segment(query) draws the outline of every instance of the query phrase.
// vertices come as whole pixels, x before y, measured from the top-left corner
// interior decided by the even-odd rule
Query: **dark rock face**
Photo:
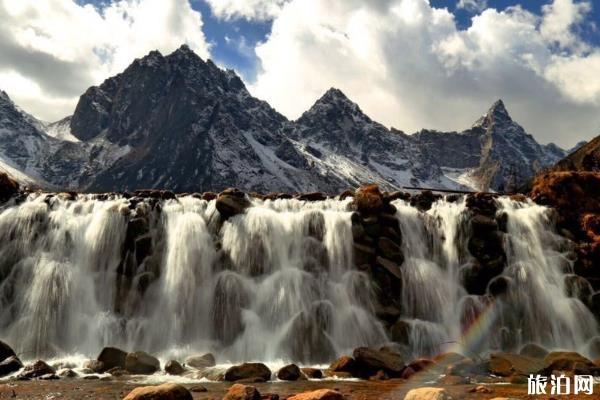
[[[559,161],[553,168],[554,171],[577,171],[600,172],[600,135],[589,142],[582,145],[566,157]]]
[[[299,379],[302,375],[299,367],[294,364],[290,364],[283,367],[277,372],[277,375],[278,379],[286,381],[295,381]]]
[[[15,356],[10,356],[3,360],[0,364],[0,377],[8,375],[21,369],[23,366],[22,362]]]
[[[152,356],[144,352],[139,351],[127,354],[125,361],[125,369],[133,374],[152,374],[160,369],[160,364],[159,360]]]
[[[6,201],[18,193],[20,187],[17,181],[16,181],[10,177],[5,173],[0,173],[0,203]]]
[[[184,373],[185,369],[178,361],[174,360],[169,360],[165,365],[164,369],[167,374],[172,375],[180,375]]]
[[[212,353],[208,353],[203,355],[197,356],[193,356],[189,357],[185,360],[185,364],[190,367],[198,369],[209,368],[215,366],[216,362],[214,357]]]
[[[105,347],[101,352],[97,358],[97,360],[101,362],[103,371],[98,372],[103,372],[107,370],[111,369],[115,367],[119,367],[125,369],[126,363],[127,352],[113,347]]]
[[[225,380],[231,382],[256,378],[261,380],[264,382],[271,380],[271,373],[270,369],[261,363],[246,363],[231,367],[225,372]]]
[[[42,360],[39,360],[34,363],[26,366],[23,371],[19,374],[17,378],[21,380],[27,380],[41,377],[45,375],[53,375],[56,371],[50,366]]]

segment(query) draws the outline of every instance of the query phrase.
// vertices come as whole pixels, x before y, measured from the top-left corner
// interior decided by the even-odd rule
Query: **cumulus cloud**
[[[474,13],[479,13],[488,8],[487,0],[459,0],[456,7],[458,9],[463,9],[469,12]]]
[[[243,18],[250,20],[268,20],[278,15],[282,7],[288,0],[205,0],[210,6],[212,11],[217,17],[225,19]]]
[[[497,98],[503,98],[514,117],[542,142],[554,141],[565,146],[596,133],[600,123],[598,111],[600,97],[597,49],[586,49],[577,33],[577,26],[584,21],[587,6],[565,0],[556,0],[538,16],[517,6],[503,10],[487,9],[472,18],[471,26],[463,30],[457,27],[453,14],[446,9],[432,7],[427,0],[379,0],[368,2],[357,0],[294,0],[285,4],[275,19],[271,34],[256,49],[262,68],[251,90],[288,116],[295,119],[331,86],[339,87],[375,119],[409,132],[423,128],[464,129]],[[565,1],[573,6],[565,7]]]
[[[111,3],[99,9],[89,5],[79,5],[75,0],[0,0],[0,76],[0,88],[6,90],[16,103],[35,115],[46,120],[53,120],[71,113],[80,94],[87,88],[124,69],[134,58],[142,56],[154,49],[169,53],[185,42],[200,55],[207,58],[209,51],[202,30],[202,15],[192,9],[188,0],[122,0]]]

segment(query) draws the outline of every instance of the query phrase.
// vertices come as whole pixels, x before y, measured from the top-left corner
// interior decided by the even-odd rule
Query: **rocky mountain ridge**
[[[88,90],[82,95],[72,116],[51,124],[44,124],[20,110],[4,93],[0,99],[0,156],[6,171],[25,183],[46,187],[93,191],[133,190],[139,188],[163,188],[181,192],[215,190],[231,187],[256,191],[335,192],[371,181],[388,190],[411,186],[453,189],[506,190],[512,180],[522,181],[564,157],[565,151],[554,145],[540,145],[511,119],[502,102],[498,102],[467,131],[448,133],[426,130],[410,135],[386,127],[372,120],[338,89],[330,89],[296,121],[289,121],[266,103],[252,96],[238,76],[232,70],[220,70],[211,60],[203,61],[185,45],[166,57],[156,51],[136,60],[123,72]]]

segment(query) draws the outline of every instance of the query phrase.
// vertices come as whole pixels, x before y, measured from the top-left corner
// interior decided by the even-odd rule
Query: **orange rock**
[[[185,387],[172,383],[168,383],[157,386],[139,387],[131,391],[123,400],[194,400],[191,394]]]
[[[327,389],[321,389],[315,391],[300,393],[290,397],[286,400],[343,400],[346,398],[341,393],[333,390]]]
[[[369,214],[376,213],[382,209],[383,205],[383,196],[377,184],[373,184],[371,185],[363,186],[356,190],[354,197],[354,203],[356,207],[357,211],[365,214]]]

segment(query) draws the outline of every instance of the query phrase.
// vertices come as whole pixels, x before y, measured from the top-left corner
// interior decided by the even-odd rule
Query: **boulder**
[[[400,267],[398,264],[385,258],[381,257],[377,257],[376,260],[377,265],[379,265],[385,269],[388,273],[394,277],[399,280],[402,280],[402,275]]]
[[[208,391],[209,390],[205,387],[201,385],[194,385],[196,386],[192,386],[189,390],[194,393],[203,393]]]
[[[474,235],[484,235],[494,231],[498,230],[498,222],[493,218],[484,215],[476,214],[471,219],[471,225]]]
[[[157,386],[150,386],[134,388],[123,400],[194,400],[191,394],[185,387],[172,383],[167,383]]]
[[[312,192],[310,193],[303,193],[298,195],[297,198],[298,200],[311,202],[318,201],[323,201],[327,199],[327,196],[320,192]]]
[[[592,361],[576,352],[562,352],[558,351],[556,352],[551,352],[547,354],[543,361],[543,369],[540,368],[542,374],[549,375],[553,373],[553,371],[562,371],[573,372],[576,362],[584,366],[593,367],[594,365]]]
[[[209,353],[203,355],[197,356],[191,356],[185,359],[185,365],[197,369],[201,369],[213,367],[216,365],[216,361],[214,355]]]
[[[129,375],[129,372],[126,370],[119,367],[115,367],[105,372],[113,376],[117,376],[116,377]]]
[[[463,376],[477,374],[486,374],[488,371],[488,366],[483,362],[476,362],[468,358],[463,359],[463,360],[455,362],[451,364],[446,367],[446,374],[456,376]]]
[[[0,377],[6,376],[19,370],[24,366],[17,356],[10,356],[2,361],[0,364]]]
[[[321,370],[317,368],[310,368],[306,367],[308,368],[301,368],[301,371],[307,378],[312,379],[321,379],[323,378],[323,374]]]
[[[99,372],[103,372],[112,368],[117,367],[125,368],[125,361],[128,354],[124,351],[114,347],[105,347],[101,352],[97,358],[97,360],[103,363],[103,371]]]
[[[413,368],[407,366],[406,369],[405,367],[399,377],[406,380],[410,379],[416,372]],[[382,372],[384,371],[379,371]]]
[[[540,359],[544,359],[548,353],[548,351],[541,346],[534,343],[529,343],[527,344],[526,344],[520,349],[519,354],[525,356]]]
[[[433,193],[429,190],[425,190],[411,197],[410,202],[411,205],[422,211],[426,211],[429,210],[434,202],[442,198],[442,196]]]
[[[152,374],[159,370],[160,370],[160,363],[158,359],[142,351],[138,351],[127,354],[125,362],[125,369],[133,374]]]
[[[452,398],[448,392],[444,388],[424,387],[422,388],[413,389],[408,392],[404,398],[404,400],[452,400]]]
[[[39,360],[34,363],[27,365],[21,373],[16,377],[20,380],[27,380],[41,377],[42,376],[50,374],[55,374],[56,371],[52,367],[42,360]]]
[[[271,378],[271,372],[269,368],[265,365],[261,363],[244,363],[244,364],[233,366],[226,370],[224,377],[226,381],[232,382],[249,379],[255,378],[259,378],[263,381],[269,381]]]
[[[2,341],[0,341],[0,361],[2,361],[10,357],[13,357],[17,355],[9,345]]]
[[[386,373],[391,377],[399,376],[405,367],[404,361],[401,355],[387,348],[383,348],[379,350],[367,347],[360,347],[354,350],[353,355],[356,365],[356,369],[355,373],[359,377],[367,378],[375,374],[380,370],[384,371]]]
[[[278,379],[286,381],[294,381],[298,380],[301,376],[301,372],[298,366],[294,364],[290,364],[281,368],[277,373],[277,375]]]
[[[338,372],[353,373],[356,369],[356,364],[355,360],[351,357],[347,356],[342,356],[336,360],[330,365],[329,370],[333,372]]]
[[[13,179],[7,174],[3,172],[0,172],[0,202],[5,202],[13,196],[18,193],[20,187],[17,181]]]
[[[261,400],[261,396],[257,389],[252,386],[248,386],[240,384],[233,384],[229,389],[225,396],[224,395],[223,400]]]
[[[492,353],[489,362],[489,372],[495,375],[507,377],[514,375],[529,375],[538,373],[544,366],[544,361],[536,358],[510,353],[498,352],[500,353]]]
[[[64,369],[58,373],[58,376],[65,378],[74,378],[79,376],[76,372],[69,368],[65,369]]]
[[[354,203],[356,210],[365,215],[371,214],[375,214],[379,212],[383,206],[383,196],[379,188],[376,184],[369,185],[363,186],[356,190],[354,196]]]
[[[106,371],[104,364],[102,361],[94,360],[89,360],[84,363],[83,367],[90,370],[95,373],[101,373]],[[118,367],[113,367],[116,368],[120,368]]]
[[[223,218],[224,217],[226,219],[235,215],[243,213],[250,205],[250,201],[246,197],[244,193],[236,189],[227,189],[219,194],[216,200],[216,208]]]
[[[164,369],[167,374],[172,375],[180,375],[184,373],[185,369],[178,361],[174,360],[169,360],[165,365]]]
[[[419,358],[421,359],[416,359],[409,363],[408,366],[417,372],[425,370],[432,368],[436,366],[436,362],[432,360],[423,358]]]
[[[401,247],[395,243],[390,239],[386,237],[380,237],[378,243],[378,248],[381,255],[386,258],[401,263],[403,262],[403,255]]]
[[[343,400],[346,398],[339,392],[334,390],[326,389],[322,389],[313,391],[300,393],[293,396],[287,398],[287,400]]]

